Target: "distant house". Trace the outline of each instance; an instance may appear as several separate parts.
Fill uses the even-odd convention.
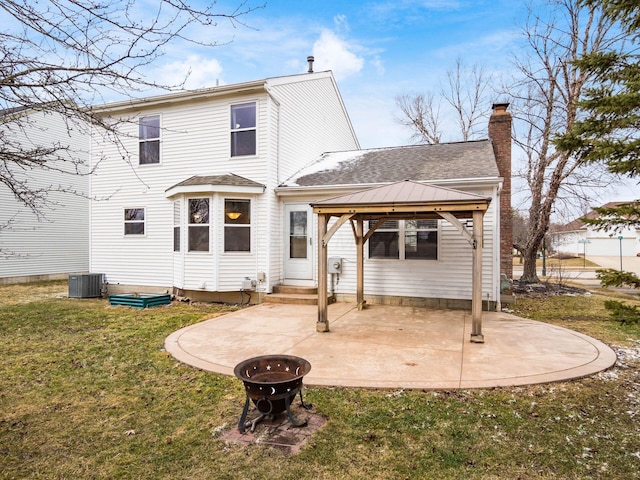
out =
[[[593,227],[584,223],[582,218],[598,218],[598,213],[592,210],[584,216],[574,220],[562,226],[554,232],[550,232],[550,247],[554,252],[578,256],[626,256],[637,256],[640,252],[640,229],[634,228],[626,228],[620,231],[610,230],[597,230]],[[621,204],[623,202],[610,202],[602,206],[602,208],[610,208]]]
[[[91,151],[103,159],[92,179],[92,195],[110,198],[91,205],[91,272],[106,274],[110,292],[163,291],[220,301],[238,301],[250,294],[252,302],[258,302],[280,285],[318,286],[318,221],[311,204],[337,196],[407,180],[481,198],[489,207],[484,216],[484,233],[482,299],[495,305],[500,299],[500,276],[511,278],[511,259],[500,244],[510,245],[510,178],[511,118],[504,103],[497,107],[489,126],[490,140],[446,144],[361,150],[331,71],[258,80],[257,81],[106,105],[97,109],[102,115],[131,121],[129,131],[122,140],[128,155],[95,135]],[[423,302],[425,297],[446,302],[468,302],[471,297],[471,247],[458,228],[440,216],[431,220],[409,219],[382,225],[368,238],[366,291],[372,301]],[[342,225],[329,245],[330,257],[341,267],[331,274],[331,292],[346,299],[355,293],[355,249],[349,223]],[[462,227],[471,228],[471,214]]]
[[[53,162],[46,168],[39,169],[23,168],[15,164],[11,166],[19,179],[28,183],[29,188],[35,190],[42,189],[47,191],[48,207],[41,209],[42,217],[36,214],[16,199],[12,191],[5,184],[0,189],[0,284],[59,278],[65,278],[70,273],[87,272],[89,267],[89,201],[87,196],[89,191],[89,176],[64,173],[56,170],[75,171],[71,166]],[[73,159],[89,163],[89,139],[87,134],[68,127],[68,123],[59,115],[27,110],[0,112],[5,119],[0,127],[6,148],[15,148],[9,142],[20,142],[25,150],[37,147],[50,148],[54,145],[64,146]],[[73,191],[79,194],[65,193],[59,190]],[[17,115],[19,122],[13,121]]]

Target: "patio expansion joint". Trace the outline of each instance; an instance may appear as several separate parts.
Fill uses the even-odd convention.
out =
[[[461,343],[462,343],[460,359],[458,384],[458,388],[462,388],[463,382],[463,370],[465,358],[465,354],[467,349],[467,344],[465,341],[468,332],[467,327],[468,322],[467,321],[469,317],[469,312],[466,310],[464,310],[463,321],[463,325]]]

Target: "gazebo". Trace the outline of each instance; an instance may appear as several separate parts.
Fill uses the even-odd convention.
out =
[[[389,220],[426,219],[444,219],[454,225],[469,243],[473,250],[472,261],[472,323],[471,342],[484,343],[482,331],[482,259],[484,215],[490,203],[490,198],[457,190],[407,180],[382,186],[376,187],[316,202],[311,204],[318,218],[318,309],[317,332],[329,332],[327,281],[328,244],[335,232],[347,222],[350,222],[355,240],[357,252],[357,273],[356,296],[358,310],[365,308],[364,291],[364,245],[374,232]],[[470,219],[474,222],[471,233],[461,219]],[[329,224],[332,217],[338,218],[329,229]],[[365,219],[370,227],[365,232]]]

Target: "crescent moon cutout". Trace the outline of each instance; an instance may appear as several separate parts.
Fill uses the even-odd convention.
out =
[[[272,395],[276,393],[276,391],[275,387],[272,386],[271,389],[272,390],[271,393]]]
[[[296,370],[295,374],[298,375],[299,373],[300,368],[299,365],[296,369]]]
[[[246,376],[249,378],[251,377],[249,373],[249,369],[247,367],[245,374],[246,372]]]

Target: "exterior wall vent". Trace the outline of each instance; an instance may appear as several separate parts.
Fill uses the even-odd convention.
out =
[[[70,274],[68,278],[69,298],[86,298],[101,297],[102,293],[103,279],[103,274],[95,274],[92,273],[88,274]]]

